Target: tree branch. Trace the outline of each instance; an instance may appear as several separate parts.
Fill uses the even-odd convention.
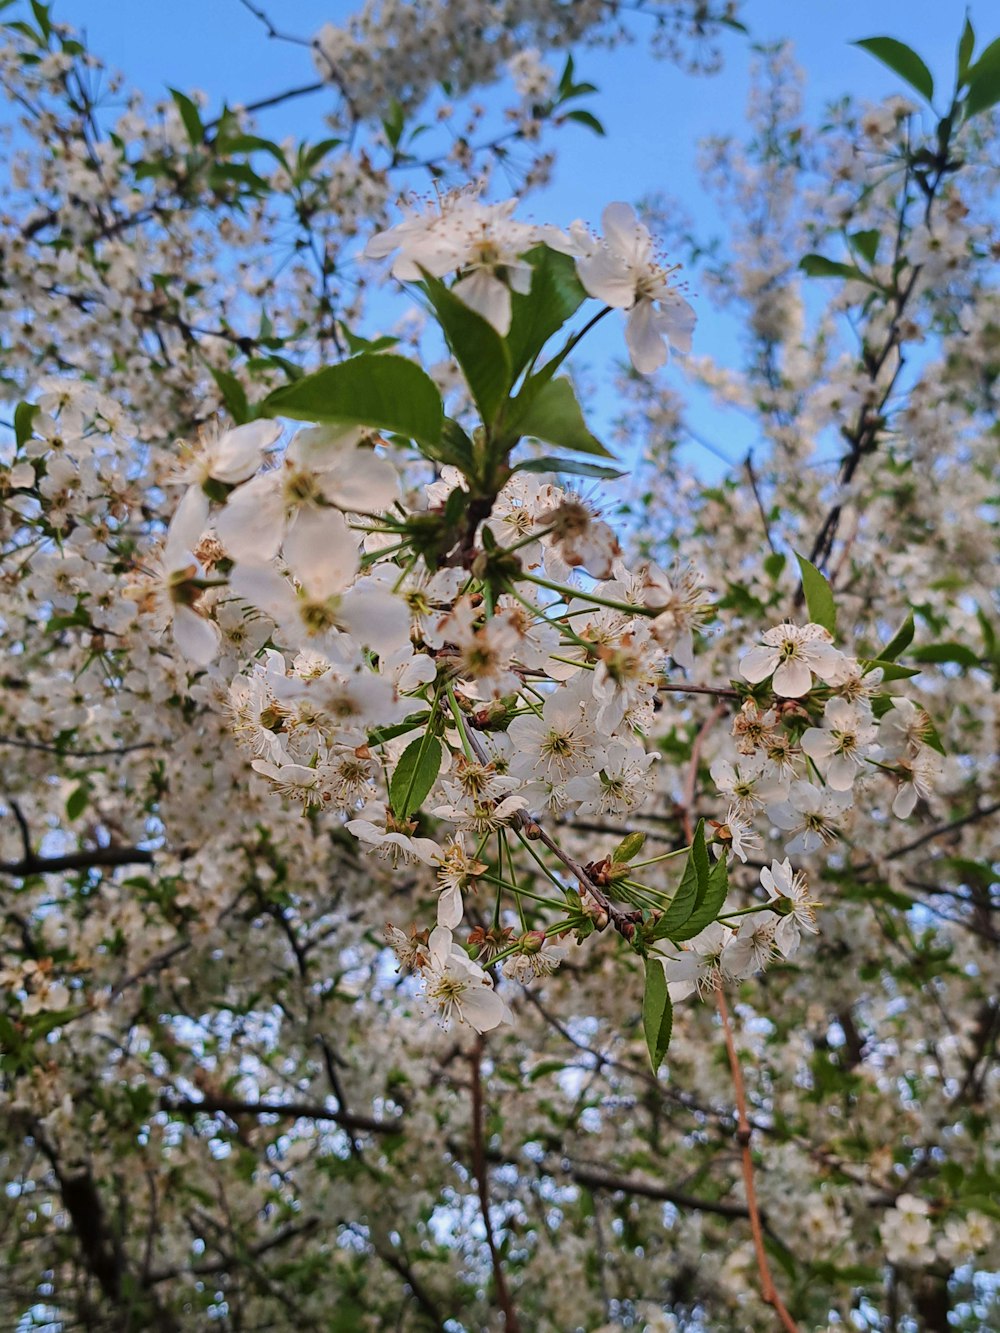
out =
[[[333,1122],[348,1130],[378,1134],[389,1134],[399,1132],[399,1121],[375,1119],[339,1110],[332,1110],[321,1104],[298,1102],[245,1101],[227,1097],[206,1097],[198,1101],[185,1098],[176,1099],[164,1092],[160,1098],[160,1109],[170,1114],[192,1117],[198,1114],[223,1114],[233,1119],[241,1115],[272,1115],[294,1119],[299,1118]]]
[[[486,1039],[480,1034],[469,1057],[472,1076],[471,1082],[472,1104],[472,1164],[488,1246],[490,1253],[497,1299],[504,1316],[506,1333],[521,1333],[521,1325],[510,1295],[493,1229],[490,1208],[488,1171],[483,1134],[483,1115],[484,1111],[481,1076],[481,1063]]]
[[[738,1119],[737,1138],[740,1147],[743,1178],[751,1231],[761,1286],[761,1297],[765,1303],[773,1308],[783,1328],[789,1333],[798,1333],[798,1327],[784,1305],[774,1285],[764,1244],[763,1228],[756,1194],[750,1145],[752,1132],[747,1113],[746,1098],[740,1063],[734,1040],[726,1001],[721,982],[716,983],[715,993],[734,1085]]]

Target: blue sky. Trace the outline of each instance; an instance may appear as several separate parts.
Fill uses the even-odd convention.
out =
[[[700,236],[724,233],[726,223],[701,185],[696,169],[697,143],[706,135],[742,133],[750,62],[747,39],[733,33],[724,36],[725,69],[714,77],[693,77],[649,55],[642,39],[648,19],[635,19],[636,43],[613,51],[584,51],[578,57],[578,73],[601,88],[591,104],[608,129],[603,140],[577,126],[559,135],[559,160],[552,185],[531,199],[530,212],[535,218],[564,224],[579,216],[596,225],[605,204],[615,199],[635,200],[659,190],[678,198]],[[236,0],[130,0],[55,0],[54,15],[83,30],[92,49],[152,98],[162,95],[166,86],[205,90],[213,103],[250,101],[311,80],[313,73],[308,50],[268,39],[260,23]],[[947,89],[952,76],[955,47],[967,8],[960,0],[759,0],[746,0],[742,16],[757,43],[789,37],[807,74],[806,113],[809,118],[845,90],[872,101],[904,88],[898,79],[850,42],[866,36],[893,35],[914,44],[931,67],[939,86]],[[342,0],[260,0],[279,27],[308,38],[326,21],[340,22],[357,7]],[[322,137],[325,93],[260,114],[260,131],[270,137]],[[731,363],[739,357],[738,332],[702,305],[696,348]],[[703,404],[696,409],[698,428],[718,439],[721,431],[734,458],[742,457],[751,443],[744,422],[722,422]],[[1000,33],[1000,10],[979,0],[970,6],[980,48]],[[624,355],[620,329],[608,320],[590,346],[589,359]],[[597,403],[600,416],[613,416],[609,404]]]

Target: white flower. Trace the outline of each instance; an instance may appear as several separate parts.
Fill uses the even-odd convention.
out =
[[[611,577],[614,561],[622,553],[617,538],[608,524],[598,519],[595,510],[574,493],[566,493],[554,506],[539,513],[538,520],[543,527],[550,529],[543,543],[571,568],[581,567],[594,578],[605,579]]]
[[[657,612],[649,627],[656,642],[668,652],[678,664],[690,671],[694,666],[693,632],[702,626],[711,605],[706,598],[701,575],[690,565],[678,565],[668,574],[654,564],[648,564],[643,571],[642,591],[645,605]]]
[[[503,336],[509,331],[512,311],[511,290],[525,295],[531,288],[532,267],[520,257],[543,238],[542,229],[511,219],[517,200],[487,205],[467,191],[448,194],[437,200],[437,209],[410,214],[401,223],[372,237],[365,250],[366,257],[378,259],[397,251],[392,267],[393,276],[403,281],[417,281],[423,276],[421,269],[438,278],[459,270],[462,275],[452,290],[457,297],[487,320]]]
[[[772,902],[779,906],[781,914],[775,933],[775,943],[786,959],[799,947],[801,929],[813,934],[818,933],[815,916],[815,908],[820,904],[809,899],[807,881],[804,872],[793,873],[790,862],[787,858],[782,863],[772,859],[771,868],[763,867],[760,873],[760,879]]]
[[[437,878],[440,891],[437,915],[438,924],[453,930],[461,921],[463,914],[462,890],[468,887],[471,882],[488,868],[486,863],[480,861],[466,849],[462,834],[458,833],[450,838],[447,844],[436,856],[438,867]]]
[[[297,432],[280,464],[239,486],[227,499],[215,526],[229,556],[239,562],[266,563],[276,555],[284,538],[304,517],[316,519],[332,506],[350,512],[369,512],[385,510],[399,494],[399,479],[394,466],[368,448],[358,447],[365,434],[360,429],[319,426]]]
[[[282,429],[280,423],[271,420],[259,419],[214,436],[208,436],[195,448],[188,448],[182,453],[181,462],[173,479],[203,488],[210,487],[212,482],[219,482],[225,485],[235,485],[250,478],[260,465],[264,451],[278,439]]]
[[[776,694],[785,697],[799,697],[807,693],[812,685],[812,671],[826,681],[835,681],[840,674],[843,657],[832,645],[832,635],[822,626],[811,623],[801,627],[788,623],[783,623],[762,635],[764,645],[752,649],[740,660],[740,673],[749,683],[756,684],[773,674],[772,687]]]
[[[880,1230],[887,1257],[891,1263],[911,1267],[924,1267],[933,1257],[931,1242],[932,1229],[928,1216],[929,1206],[923,1199],[907,1194],[901,1194],[897,1199],[893,1208],[886,1211],[880,1225]]]
[[[202,570],[192,551],[202,536],[204,518],[201,493],[196,488],[190,488],[175,512],[170,524],[160,559],[154,562],[150,573],[144,581],[125,587],[125,597],[138,603],[140,611],[150,613],[162,631],[171,623],[174,639],[182,655],[198,666],[208,666],[219,652],[221,640],[220,629],[206,614],[201,583]]]
[[[629,205],[619,202],[608,205],[603,212],[604,240],[589,246],[589,252],[577,261],[577,268],[581,283],[590,295],[613,307],[627,310],[626,339],[633,365],[642,374],[650,374],[668,361],[668,344],[683,352],[689,352],[696,316],[690,305],[668,281],[675,269],[664,267],[654,259],[652,237]]]
[[[511,722],[508,732],[513,749],[511,774],[531,780],[557,783],[586,772],[593,772],[595,767],[594,751],[597,740],[587,709],[594,704],[585,680],[581,687],[560,687],[546,699],[540,716],[531,712],[518,717]]]
[[[412,864],[417,861],[430,866],[440,859],[442,852],[438,844],[431,839],[411,836],[415,824],[398,824],[383,806],[375,806],[363,812],[363,817],[347,821],[346,828],[357,838],[381,858],[389,861],[394,869],[401,864]],[[377,818],[379,823],[372,822]]]
[[[783,799],[787,794],[785,787],[773,776],[765,774],[765,760],[763,756],[753,755],[734,765],[726,758],[718,759],[711,765],[710,774],[719,792],[729,800],[732,809],[740,819],[748,819],[769,802]]]
[[[920,747],[928,734],[929,720],[925,712],[906,698],[892,698],[892,707],[881,719],[878,726],[878,743],[885,759],[891,760],[900,758]]]
[[[381,654],[391,654],[408,642],[409,617],[405,604],[371,579],[351,585],[360,565],[358,546],[342,515],[331,509],[300,518],[284,542],[284,556],[298,583],[297,588],[271,566],[252,564],[238,565],[231,576],[232,591],[271,616],[295,646],[333,652],[339,636],[346,633]]]
[[[642,746],[614,741],[609,743],[599,772],[589,775],[572,777],[566,784],[565,794],[569,801],[578,803],[577,814],[582,815],[598,815],[621,819],[649,796],[652,783],[649,769],[658,757],[655,753],[647,753]]]
[[[732,980],[743,980],[766,968],[775,954],[775,933],[780,921],[775,913],[768,911],[750,913],[744,917],[737,933],[726,945],[721,956],[721,970]]]
[[[730,844],[734,854],[745,864],[749,852],[758,850],[762,845],[762,840],[760,836],[753,828],[749,819],[741,815],[735,806],[731,806],[728,811],[724,828],[728,830]]]
[[[732,932],[716,920],[688,942],[681,945],[680,953],[664,955],[665,949],[674,948],[668,943],[655,947],[653,951],[661,957],[671,1000],[677,1001],[687,997],[696,990],[703,993],[714,988],[721,975],[721,961],[724,950],[733,937]]]
[[[796,834],[784,846],[790,855],[808,854],[831,842],[838,836],[840,817],[852,806],[851,792],[840,792],[829,788],[821,789],[806,781],[800,780],[792,784],[788,801],[768,808],[769,818],[781,829]]]
[[[827,702],[824,712],[822,728],[810,728],[805,731],[800,742],[802,750],[815,761],[829,786],[838,791],[850,790],[871,744],[876,737],[876,726],[871,715],[840,697],[833,697]]]
[[[913,754],[896,762],[901,774],[901,780],[891,808],[896,818],[906,819],[913,813],[918,797],[928,801],[933,793],[935,784],[941,775],[942,765],[940,757],[927,747],[922,747]]]
[[[427,1005],[437,1013],[443,1025],[449,1027],[453,1019],[482,1033],[510,1020],[509,1009],[495,991],[490,976],[453,943],[451,930],[439,924],[430,934],[427,962],[422,969]]]

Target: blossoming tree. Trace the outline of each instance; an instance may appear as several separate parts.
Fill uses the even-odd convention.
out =
[[[747,144],[709,144],[705,171],[741,221],[730,245],[681,275],[653,240],[692,250],[666,201],[607,202],[599,230],[574,219],[520,220],[519,197],[546,177],[555,130],[598,131],[593,87],[539,53],[622,37],[625,5],[378,5],[308,40],[317,80],[254,106],[218,108],[178,91],[158,107],[101,105],[93,57],[41,2],[4,12],[3,84],[20,123],[11,139],[0,320],[10,421],[0,477],[4,561],[2,1078],[7,1323],[19,1328],[614,1329],[988,1328],[995,1321],[997,792],[995,131],[1000,52],[964,24],[952,87],[938,90],[921,56],[896,38],[863,41],[906,92],[868,109],[844,100],[818,129],[804,123],[787,52],[761,55]],[[670,351],[691,383],[749,417],[760,442],[720,477],[682,467],[677,448],[690,434]],[[624,332],[619,451],[642,460],[629,477],[573,379],[576,350],[600,321],[618,319]],[[308,91],[333,101],[328,137],[295,145],[267,140],[252,116]],[[721,367],[700,354],[690,287],[736,311],[747,336],[744,365]],[[739,23],[730,6],[645,5],[667,56]],[[466,94],[507,69],[516,99],[495,134]],[[514,171],[511,198],[498,198],[482,174],[500,162]],[[272,39],[298,41],[246,3]],[[435,195],[394,197],[424,176]]]

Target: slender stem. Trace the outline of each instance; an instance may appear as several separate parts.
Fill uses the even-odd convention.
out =
[[[743,697],[739,691],[732,688],[690,684],[678,684],[662,682],[658,686],[659,690],[670,693],[706,695],[721,698],[741,699]]]
[[[722,984],[717,981],[715,990],[716,1002],[722,1026],[734,1087],[737,1109],[737,1141],[740,1145],[743,1180],[753,1244],[761,1286],[761,1296],[764,1302],[774,1309],[783,1328],[789,1333],[799,1333],[798,1327],[783,1303],[774,1285],[765,1248],[763,1229],[756,1194],[750,1145],[752,1129],[748,1119],[744,1084]]]
[[[568,587],[526,572],[519,577],[536,585],[560,594],[563,600],[580,599],[634,616],[654,617],[655,613],[652,609],[637,605],[625,603],[603,597],[587,590]]]
[[[472,1164],[492,1266],[497,1299],[504,1317],[505,1333],[521,1333],[521,1326],[508,1289],[501,1256],[495,1240],[490,1208],[488,1173],[483,1126],[484,1108],[481,1074],[481,1065],[485,1039],[480,1035],[469,1057],[472,1076],[471,1082],[472,1104]]]
[[[631,870],[648,866],[676,857],[686,854],[690,851],[690,846],[686,846],[679,849],[673,850],[647,860],[629,863]]]

